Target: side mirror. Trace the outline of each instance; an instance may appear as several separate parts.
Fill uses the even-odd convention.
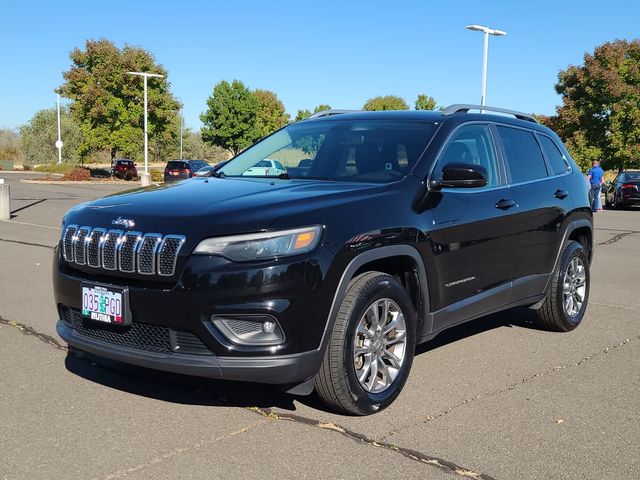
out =
[[[486,186],[488,182],[488,173],[484,167],[476,164],[458,163],[449,163],[444,166],[441,179],[432,181],[430,186],[435,189],[446,188],[477,188]]]

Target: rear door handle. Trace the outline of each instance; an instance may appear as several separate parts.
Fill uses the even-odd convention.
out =
[[[567,197],[569,193],[565,190],[557,190],[554,194],[555,197],[559,199],[563,199]]]
[[[495,207],[499,209],[506,210],[516,206],[516,202],[514,200],[510,199],[501,199],[496,203]]]

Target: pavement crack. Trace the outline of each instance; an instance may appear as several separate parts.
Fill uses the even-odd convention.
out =
[[[33,328],[22,323],[11,320],[6,319],[0,316],[0,325],[5,325],[11,327],[17,330],[23,334],[29,336],[34,336],[41,341],[49,345],[58,350],[65,351],[69,349],[53,337],[49,335],[39,332]]]
[[[467,398],[434,415],[429,415],[420,421],[400,426],[389,431],[383,438],[384,439],[391,437],[406,428],[430,422],[443,417],[449,414],[459,408],[478,400],[490,398],[515,389],[521,386],[529,383],[537,379],[545,377],[566,369],[582,366],[587,362],[600,357],[616,349],[623,347],[632,342],[640,341],[640,335],[634,337],[628,338],[616,344],[607,346],[601,350],[592,353],[573,363],[559,365],[542,372],[533,374],[527,377],[521,379],[521,381],[512,383],[505,387],[472,397]]]
[[[380,448],[400,454],[409,459],[424,464],[430,465],[446,472],[452,474],[462,477],[485,480],[494,480],[491,476],[462,467],[452,462],[436,457],[430,456],[420,452],[383,441],[374,440],[362,434],[358,433],[338,424],[327,422],[322,422],[318,420],[302,416],[285,413],[275,412],[271,409],[255,407],[248,407],[248,410],[273,421],[288,421],[311,427],[337,433],[346,437],[356,442],[376,448]]]
[[[8,239],[0,238],[0,242],[13,243],[21,245],[40,247],[50,249],[54,249],[54,246],[36,243]]]
[[[627,231],[625,232],[619,233],[607,240],[596,244],[598,246],[609,245],[614,243],[618,241],[626,236],[636,234],[640,232],[634,231]]]
[[[184,453],[193,450],[197,450],[234,437],[244,433],[254,428],[267,422],[267,420],[261,420],[253,423],[236,431],[210,439],[201,441],[187,447],[178,447],[156,456],[144,462],[101,477],[95,477],[91,480],[115,480],[124,478],[133,473],[158,464]]]

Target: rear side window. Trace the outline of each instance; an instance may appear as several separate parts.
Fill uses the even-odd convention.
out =
[[[545,178],[548,175],[542,152],[532,132],[525,130],[501,126],[496,126],[503,145],[511,176],[512,183],[517,183]]]
[[[543,149],[545,153],[553,171],[557,175],[562,174],[568,171],[569,167],[563,155],[555,143],[548,137],[544,135],[539,135]]]

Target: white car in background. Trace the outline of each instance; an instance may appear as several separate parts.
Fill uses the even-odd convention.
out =
[[[255,165],[246,170],[242,175],[245,176],[278,176],[282,174],[286,174],[287,170],[278,160],[264,159],[259,162]]]

